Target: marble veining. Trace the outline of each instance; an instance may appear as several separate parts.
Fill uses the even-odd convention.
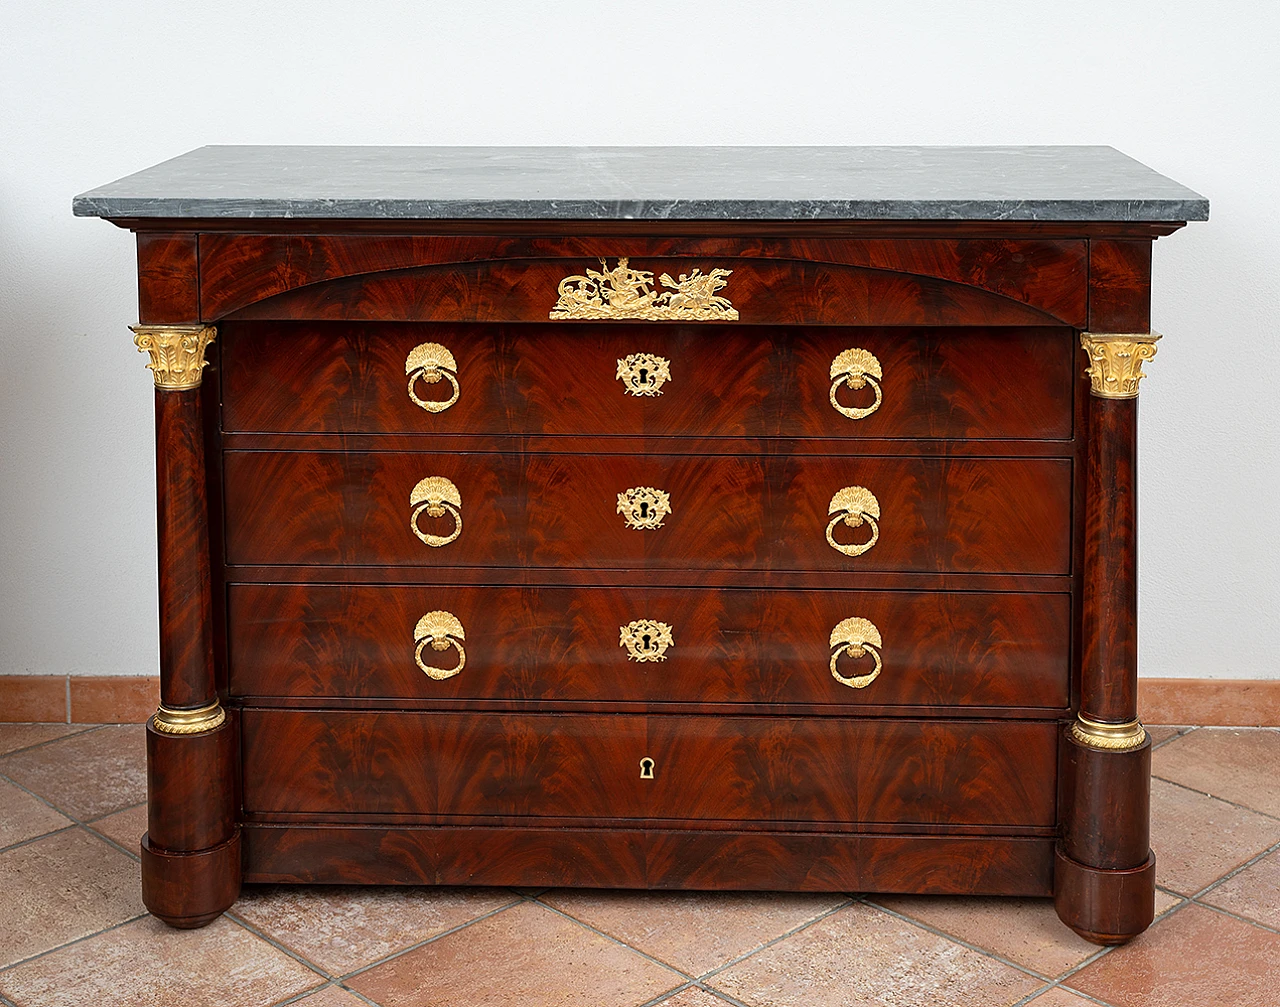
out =
[[[1107,146],[935,147],[470,147],[206,146],[74,197],[75,215],[117,218],[258,218],[678,220],[978,220],[1147,222],[1208,220],[1208,199]]]

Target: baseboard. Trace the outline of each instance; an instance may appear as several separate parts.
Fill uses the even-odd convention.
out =
[[[157,677],[107,676],[38,676],[14,675],[0,677],[0,722],[137,723],[145,722],[159,702],[159,681]],[[1191,724],[1215,726],[1280,726],[1280,680],[1222,680],[1142,677],[1139,681],[1139,706],[1143,721],[1150,724]]]
[[[1280,679],[1249,679],[1243,680],[1160,678],[1138,678],[1139,708],[1143,722],[1151,724],[1261,727],[1280,727]]]
[[[142,723],[154,712],[159,701],[159,678],[154,676],[43,676],[9,675],[0,677],[0,722],[109,723]]]

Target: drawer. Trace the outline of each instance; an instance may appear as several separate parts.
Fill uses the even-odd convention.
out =
[[[970,572],[1062,574],[1070,572],[1072,465],[1070,459],[786,456],[676,456],[391,452],[387,453],[227,451],[224,457],[227,562],[248,565],[357,565],[631,569],[697,569]]]
[[[412,325],[385,323],[227,323],[219,332],[223,428],[235,432],[413,433],[828,438],[1069,439],[1080,360],[1073,330],[1065,327],[994,329],[803,328],[624,324]]]
[[[242,716],[244,807],[251,814],[483,816],[670,821],[747,821],[1046,827],[1055,824],[1057,724],[1049,722],[977,722],[631,715],[312,712],[246,709]]]
[[[230,689],[235,696],[387,699],[405,702],[610,702],[831,705],[833,713],[861,706],[1061,709],[1068,705],[1070,662],[1070,596],[1065,594],[821,590],[817,591],[678,588],[403,587],[235,584],[228,591]],[[454,623],[436,616],[437,630],[427,634],[418,625],[429,612],[446,613]],[[671,643],[664,648],[660,629],[639,624],[646,620],[669,627]],[[446,678],[431,678],[422,668],[448,672],[461,662],[463,670]],[[879,661],[881,672],[868,683],[861,681]]]

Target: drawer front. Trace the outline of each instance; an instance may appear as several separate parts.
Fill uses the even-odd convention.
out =
[[[1070,439],[1079,349],[1070,328],[950,329],[795,328],[669,325],[408,325],[385,323],[231,323],[220,330],[223,428],[235,432],[413,433],[827,438]]]
[[[1067,459],[1001,458],[783,457],[385,453],[227,451],[224,456],[227,560],[232,564],[470,566],[503,568],[696,569],[970,572],[1061,574],[1070,572],[1071,462]]]
[[[634,588],[402,587],[238,584],[228,588],[230,688],[234,695],[439,701],[831,704],[836,708],[884,706],[1063,709],[1068,703],[1070,660],[1070,597],[1065,594],[1027,594]],[[455,622],[439,619],[428,643],[418,624],[430,612],[446,612]],[[643,624],[644,619],[670,627],[668,646],[660,630]]]
[[[472,715],[441,713],[300,712],[248,709],[242,717],[245,810],[253,814],[277,813],[633,819],[956,825],[1053,826],[1055,818],[1057,727],[1055,723],[874,721],[831,719],[546,714]]]

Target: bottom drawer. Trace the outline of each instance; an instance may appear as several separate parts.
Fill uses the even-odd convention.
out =
[[[247,825],[243,831],[245,883],[482,885],[541,887],[646,888],[650,889],[924,893],[1045,897],[1053,895],[1054,837],[865,834],[846,830],[824,832],[706,829],[655,830],[623,822],[611,830],[585,826],[550,828],[534,823],[496,826],[363,826],[290,824]]]
[[[398,815],[440,820],[449,816],[730,821],[1050,827],[1055,823],[1057,727],[1054,722],[873,720],[823,718],[301,711],[247,709],[242,714],[244,806],[249,815]]]

